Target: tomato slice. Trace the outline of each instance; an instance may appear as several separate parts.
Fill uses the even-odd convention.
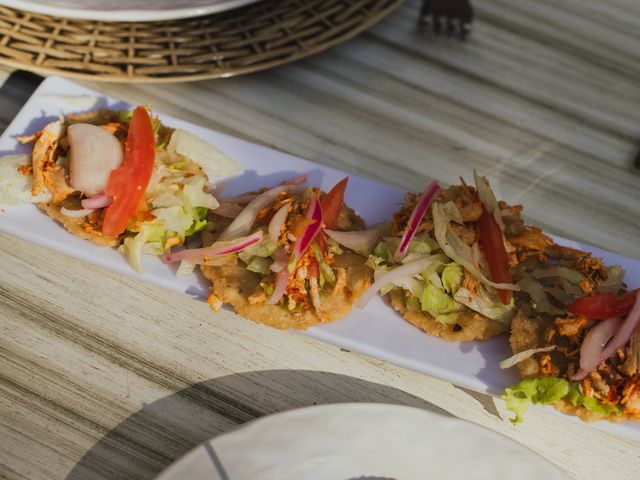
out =
[[[492,214],[488,212],[483,208],[483,212],[481,217],[478,222],[479,236],[480,244],[484,252],[487,262],[490,275],[493,282],[500,283],[512,283],[512,276],[508,262],[508,258],[504,243],[502,231]],[[506,305],[510,303],[513,291],[509,290],[499,289],[498,292],[502,303]]]
[[[323,216],[325,228],[330,229],[335,229],[337,226],[339,215],[343,204],[345,192],[349,178],[345,177],[328,192],[321,201],[321,205],[323,212]],[[327,250],[327,244],[324,232],[322,231],[316,236],[316,241],[321,251],[326,254]]]
[[[151,120],[147,111],[144,107],[138,106],[134,111],[129,127],[125,150],[124,161],[120,167],[111,171],[105,190],[105,194],[113,198],[113,202],[106,210],[103,225],[103,235],[110,237],[114,237],[121,234],[135,215],[139,203],[143,197],[149,182],[153,169],[155,158],[155,139]]]
[[[631,310],[637,297],[640,293],[640,289],[636,289],[620,295],[613,292],[602,293],[578,298],[569,306],[568,311],[575,314],[584,315],[591,318],[600,319],[609,319],[616,318],[627,315]]]
[[[332,230],[337,227],[339,215],[343,204],[345,192],[349,178],[346,177],[336,184],[324,197],[321,202],[322,212],[323,210],[325,228]]]

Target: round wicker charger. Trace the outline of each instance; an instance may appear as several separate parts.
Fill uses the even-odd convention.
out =
[[[348,39],[373,25],[400,4],[402,0],[266,0],[245,7],[205,17],[159,22],[128,23],[75,20],[30,13],[0,6],[0,63],[11,67],[34,71],[38,73],[115,82],[164,82],[187,81],[232,76],[269,68],[314,54]]]

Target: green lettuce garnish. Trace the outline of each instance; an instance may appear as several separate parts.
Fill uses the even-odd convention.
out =
[[[452,294],[456,292],[460,287],[462,283],[464,276],[464,271],[462,267],[458,264],[453,262],[446,265],[442,272],[441,277],[442,282],[445,292]]]
[[[492,293],[483,285],[478,285],[476,295],[463,287],[459,287],[453,296],[456,301],[481,314],[491,319],[505,323],[510,323],[517,310],[513,298],[510,304],[504,305],[496,295]]]
[[[574,382],[570,386],[570,390],[566,397],[566,399],[574,406],[581,406],[594,413],[604,415],[608,415],[612,413],[619,414],[621,413],[621,407],[608,405],[605,404],[596,398],[584,396],[580,391],[578,386],[579,384]]]
[[[538,377],[526,379],[505,389],[505,392],[502,398],[506,403],[507,409],[513,412],[516,416],[510,420],[513,424],[522,423],[524,414],[528,409],[529,404],[548,405],[556,403],[565,397],[570,392],[570,383],[565,379],[554,377]]]
[[[428,283],[423,290],[421,301],[422,310],[429,312],[434,315],[449,313],[453,313],[462,307],[456,302],[446,293],[431,283]]]
[[[507,408],[517,415],[510,421],[515,424],[522,422],[524,413],[528,410],[528,404],[550,405],[564,399],[574,406],[581,406],[594,413],[603,415],[616,414],[621,414],[621,406],[607,405],[596,398],[584,396],[580,391],[578,382],[570,382],[564,379],[556,377],[537,377],[523,380],[519,383],[507,388],[502,398],[507,403]]]
[[[269,268],[272,263],[270,259],[264,257],[254,256],[249,261],[247,264],[247,270],[264,275],[265,275],[269,272]]]

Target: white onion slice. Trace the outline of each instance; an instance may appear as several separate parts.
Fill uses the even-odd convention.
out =
[[[232,253],[237,253],[263,240],[263,234],[261,230],[258,230],[251,235],[231,242],[222,242],[218,241],[208,247],[204,248],[182,250],[181,252],[167,254],[163,258],[164,262],[167,263],[184,260],[199,260],[208,257],[212,257],[228,255]]]
[[[94,209],[85,209],[71,210],[64,207],[62,207],[61,210],[61,214],[67,217],[74,218],[81,218],[86,216],[96,210]]]
[[[549,346],[525,350],[503,360],[499,363],[499,367],[502,369],[510,368],[522,361],[529,358],[535,354],[538,353],[551,351],[555,349],[557,345]]]
[[[580,369],[572,378],[572,380],[583,380],[588,374],[597,369],[601,362],[600,357],[605,347],[614,335],[622,323],[622,317],[617,319],[603,320],[597,324],[588,332],[583,341],[580,351]]]
[[[288,217],[289,204],[287,203],[278,210],[273,216],[269,224],[268,229],[269,237],[272,241],[277,242],[280,236],[280,232]]]
[[[392,270],[386,272],[377,279],[365,292],[355,305],[356,308],[364,308],[374,295],[381,289],[387,285],[401,278],[422,273],[434,262],[443,261],[447,259],[446,255],[440,254],[435,254],[401,266]]]
[[[331,238],[341,245],[362,255],[368,255],[375,246],[381,234],[376,230],[352,231],[345,232],[325,229],[324,232]]]
[[[223,241],[246,236],[251,229],[260,210],[272,204],[275,200],[282,192],[299,191],[304,190],[304,187],[293,185],[283,185],[269,190],[259,195],[246,206],[245,208],[227,228],[223,231],[218,240]]]
[[[113,198],[102,193],[92,197],[86,198],[81,201],[82,207],[86,209],[96,209],[103,208],[107,207],[113,203]]]

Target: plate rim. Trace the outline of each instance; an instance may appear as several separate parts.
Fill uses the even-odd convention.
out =
[[[321,415],[333,417],[338,411],[342,416],[350,413],[367,411],[372,414],[377,414],[378,418],[385,418],[384,415],[419,415],[429,419],[442,434],[444,423],[463,425],[495,439],[504,445],[511,445],[544,463],[551,469],[568,480],[569,476],[562,468],[528,446],[504,434],[472,421],[457,417],[451,414],[446,415],[415,406],[382,402],[340,402],[299,407],[266,415],[233,427],[200,443],[180,457],[176,459],[154,478],[154,480],[175,480],[173,475],[181,473],[170,471],[179,468],[182,463],[186,464],[195,458],[205,454],[211,456],[209,449],[216,452],[216,444],[231,436],[237,435],[244,431],[250,432],[255,428],[260,428],[272,423],[271,428],[276,427],[280,424],[285,423],[290,419],[304,420],[310,414],[317,418]],[[220,467],[214,459],[216,469]]]
[[[221,3],[163,10],[130,9],[120,10],[98,10],[59,6],[53,6],[29,0],[0,0],[0,5],[37,14],[67,18],[77,20],[125,22],[129,23],[138,22],[149,22],[184,19],[219,13],[237,8],[261,1],[262,0],[225,0]]]

